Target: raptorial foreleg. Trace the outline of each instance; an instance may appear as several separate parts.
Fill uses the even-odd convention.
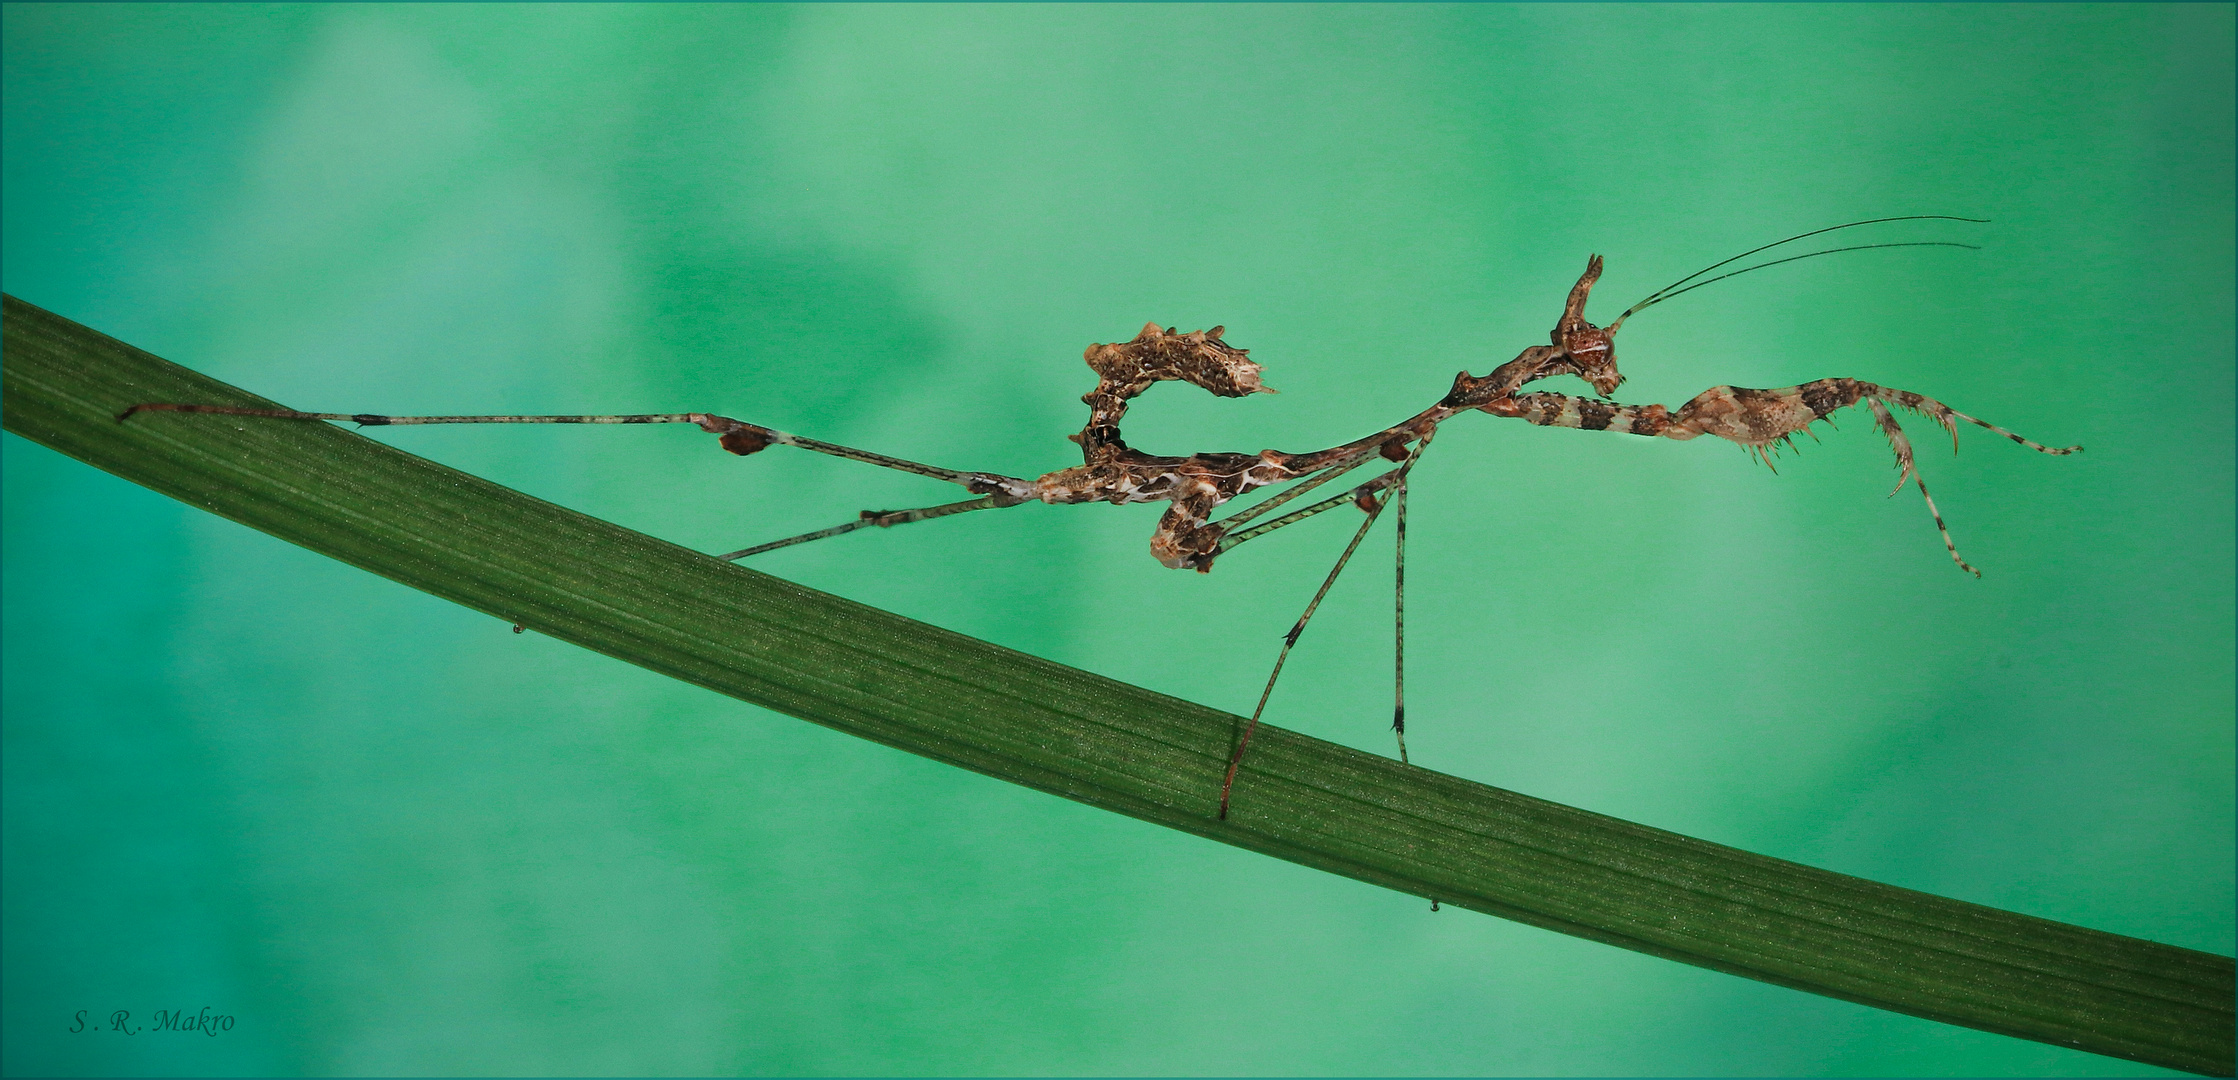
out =
[[[1876,422],[1888,439],[1897,459],[1899,482],[1889,493],[1892,498],[1909,478],[1917,486],[1951,557],[1960,568],[1979,578],[1981,572],[1969,564],[1959,555],[1945,523],[1917,469],[1909,440],[1892,414],[1878,398],[1867,397],[1866,401],[1875,417]]]
[[[1614,431],[1685,441],[1707,433],[1747,447],[1769,465],[1771,454],[1830,413],[1862,402],[1867,403],[1896,455],[1900,490],[1907,479],[1917,484],[1953,560],[1964,570],[1979,575],[1960,555],[1918,472],[1909,441],[1886,406],[1891,403],[1929,417],[1950,432],[1956,452],[1956,420],[1971,422],[2044,454],[2067,455],[2082,447],[2052,448],[1913,392],[1892,389],[1854,379],[1834,378],[1778,389],[1756,389],[1722,386],[1705,391],[1674,412],[1661,405],[1633,406],[1551,393],[1520,394],[1482,406],[1483,411],[1540,425]]]

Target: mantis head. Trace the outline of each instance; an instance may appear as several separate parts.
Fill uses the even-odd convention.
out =
[[[1603,261],[1599,255],[1590,256],[1587,268],[1570,292],[1563,315],[1550,336],[1553,344],[1561,349],[1575,367],[1575,374],[1591,384],[1604,397],[1612,393],[1624,380],[1617,367],[1612,337],[1616,324],[1604,329],[1587,322],[1583,313],[1589,292],[1601,273]]]

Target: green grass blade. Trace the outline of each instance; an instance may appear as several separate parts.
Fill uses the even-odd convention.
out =
[[[1768,858],[1466,781],[1263,725],[1254,739],[1229,822],[1215,820],[1220,779],[1243,719],[921,624],[695,553],[397,451],[329,424],[148,413],[122,425],[113,418],[129,404],[158,401],[270,406],[266,402],[8,296],[0,362],[6,428],[113,473],[267,533],[506,620],[759,705],[925,756],[1148,821],[1411,894],[1703,967],[1950,1023],[2196,1072],[2233,1072],[2233,960],[1974,905]]]

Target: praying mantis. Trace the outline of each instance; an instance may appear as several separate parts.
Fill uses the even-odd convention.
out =
[[[1852,245],[1773,259],[1705,279],[1707,274],[1776,247],[1838,230],[1905,220],[1981,221],[1945,215],[1909,215],[1845,223],[1788,237],[1713,264],[1653,293],[1601,327],[1586,319],[1585,309],[1604,262],[1595,254],[1570,290],[1546,345],[1531,345],[1481,378],[1459,371],[1445,396],[1410,418],[1340,445],[1310,452],[1200,453],[1185,457],[1156,456],[1128,446],[1119,429],[1131,401],[1160,381],[1184,381],[1224,398],[1274,392],[1260,381],[1261,366],[1224,340],[1224,326],[1184,333],[1150,323],[1128,342],[1090,345],[1083,356],[1099,382],[1082,400],[1091,409],[1087,424],[1070,439],[1079,445],[1083,463],[1030,478],[945,468],[809,438],[712,413],[404,416],[315,412],[162,402],[133,405],[117,418],[158,411],[353,423],[363,426],[434,424],[694,424],[741,457],[781,444],[956,483],[974,498],[908,510],[864,511],[851,522],[714,556],[728,562],[873,526],[881,528],[1033,502],[1053,504],[1168,502],[1149,543],[1152,555],[1166,567],[1209,572],[1219,556],[1252,539],[1349,503],[1365,517],[1283,641],[1268,680],[1228,762],[1220,789],[1219,816],[1226,819],[1237,771],[1293,648],[1343,570],[1386,509],[1395,517],[1397,576],[1394,610],[1396,650],[1392,728],[1405,763],[1404,577],[1407,479],[1445,421],[1471,411],[1527,423],[1686,441],[1708,434],[1738,444],[1766,464],[1797,435],[1839,410],[1864,403],[1894,451],[1899,479],[1890,495],[1916,484],[1951,558],[1961,570],[1980,576],[1961,556],[1916,466],[1914,451],[1890,406],[1924,416],[1946,429],[1957,447],[1957,421],[1967,421],[2044,454],[2068,455],[2083,448],[2046,446],[1917,393],[1850,378],[1826,378],[1776,390],[1715,386],[1678,407],[1622,404],[1608,399],[1625,380],[1617,366],[1614,337],[1627,319],[1646,308],[1724,278],[1803,258],[1871,248],[1972,245],[1933,241]],[[1393,467],[1334,495],[1262,521],[1268,514],[1380,458]],[[1593,396],[1525,389],[1541,380],[1572,375],[1592,386]],[[1288,483],[1288,489],[1215,521],[1214,512],[1243,494]]]

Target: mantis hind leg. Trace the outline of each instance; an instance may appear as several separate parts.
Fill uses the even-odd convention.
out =
[[[1019,505],[1021,501],[998,495],[988,495],[981,498],[923,508],[892,511],[862,511],[857,519],[842,524],[716,556],[722,561],[735,561],[776,549],[831,537],[873,526],[883,528],[978,510]]]
[[[956,483],[976,493],[1010,499],[1011,505],[1032,495],[1033,482],[1000,474],[955,470],[790,434],[713,413],[515,415],[435,415],[405,416],[364,413],[353,414],[178,403],[143,403],[130,406],[115,418],[120,424],[144,412],[199,413],[294,420],[355,423],[361,427],[474,424],[691,424],[719,437],[724,450],[745,457],[774,445],[785,445]]]

